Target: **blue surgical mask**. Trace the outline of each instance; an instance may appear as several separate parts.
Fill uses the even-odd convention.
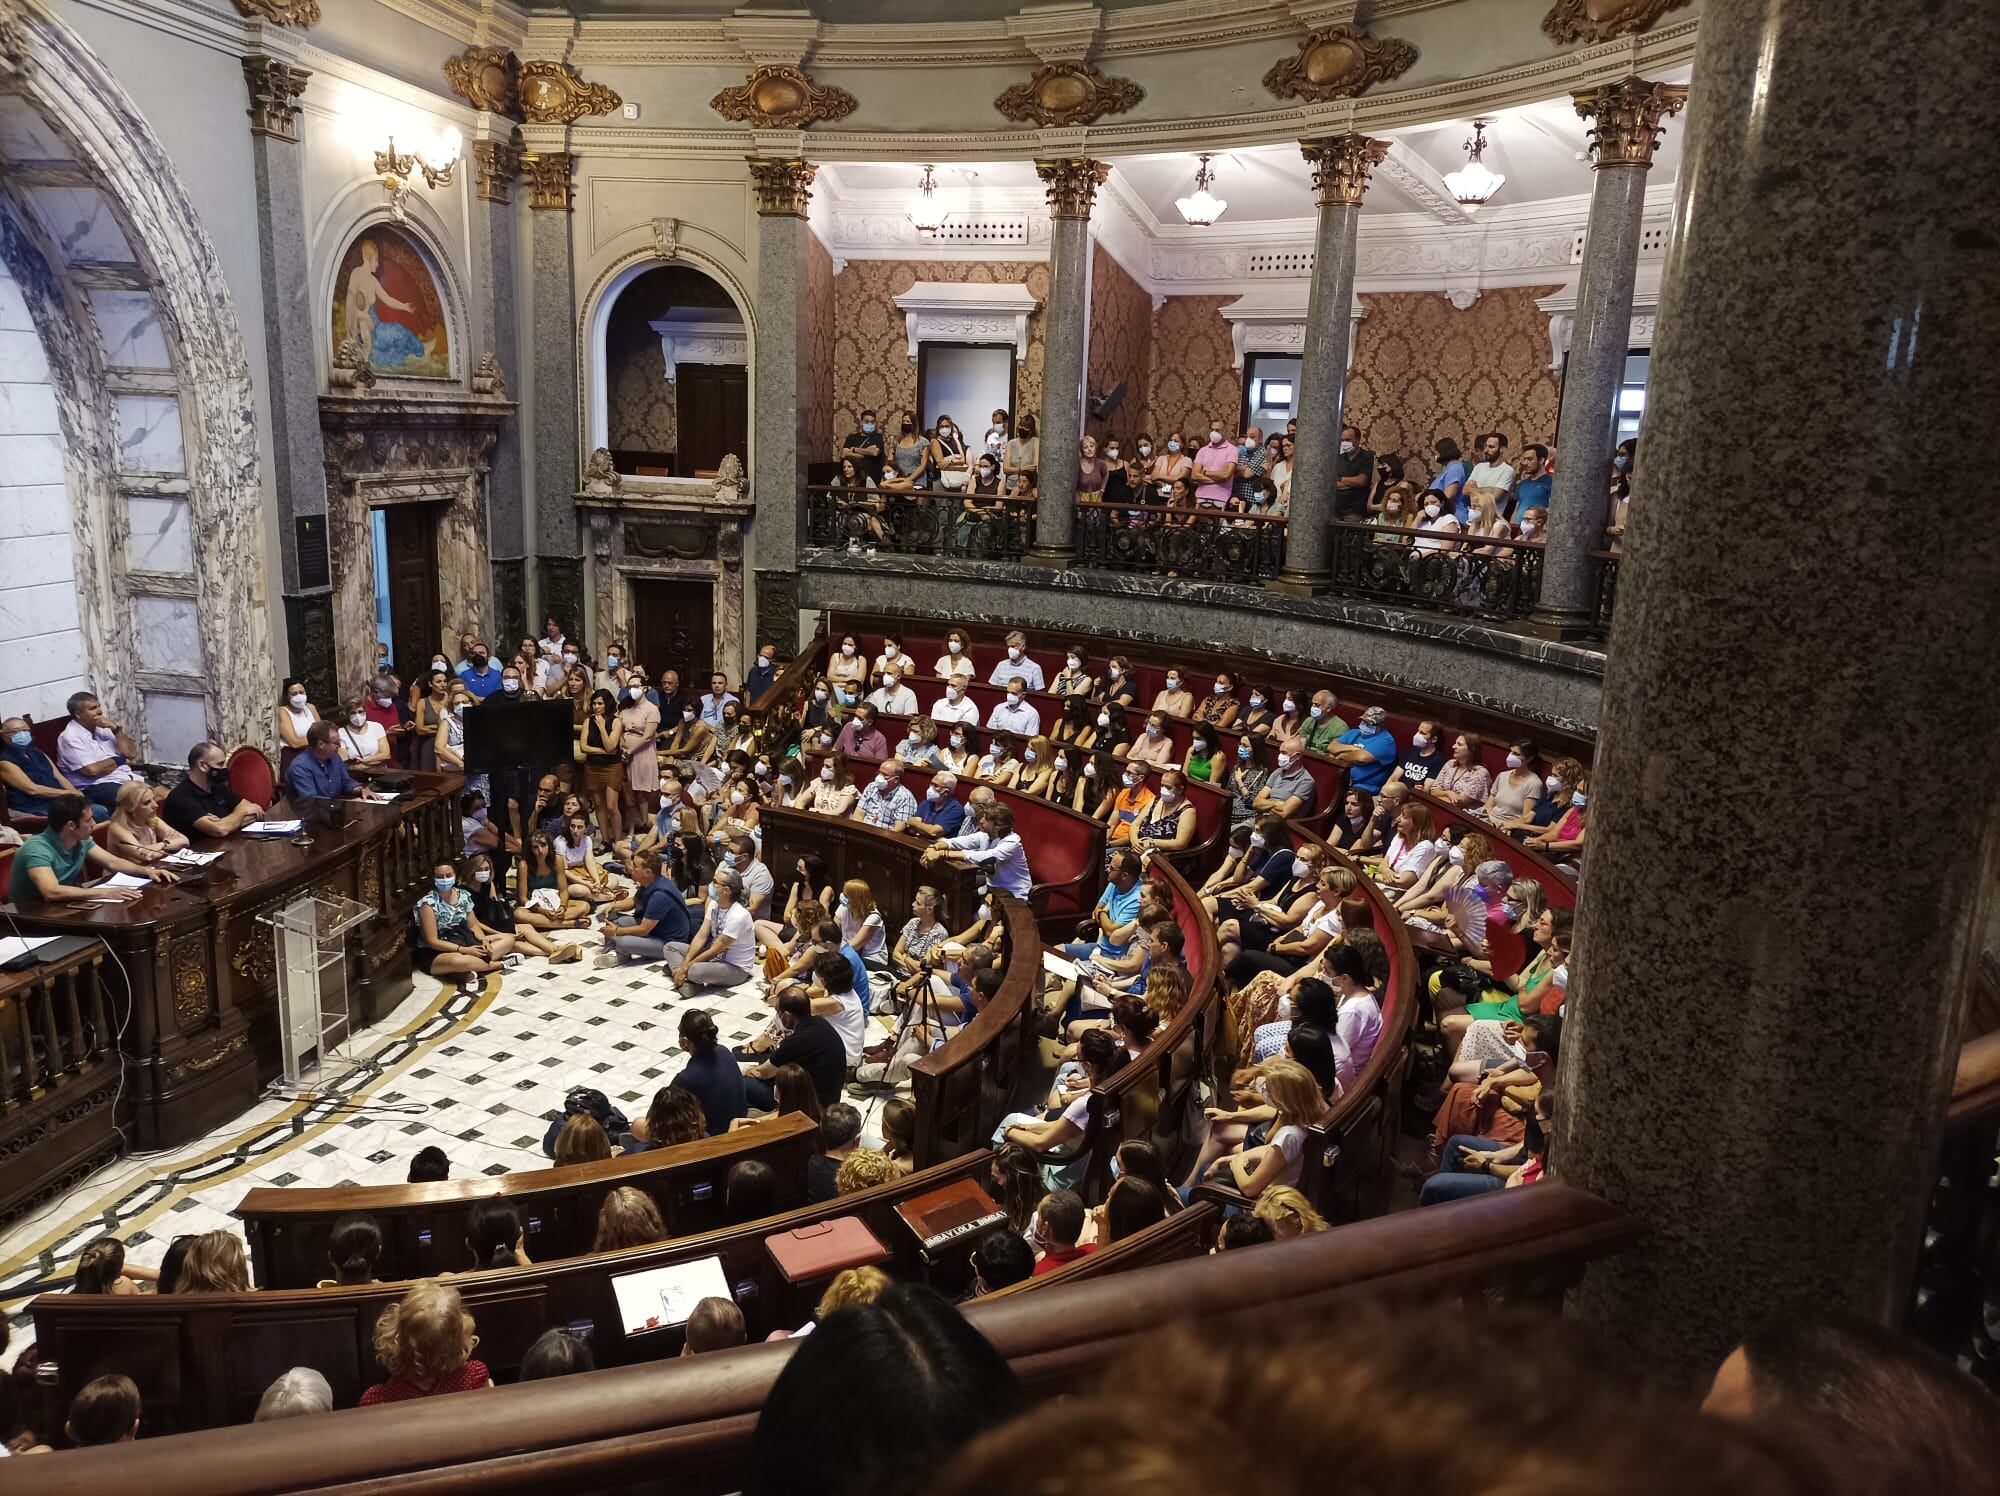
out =
[[[876,423],[872,422],[863,422],[862,429],[864,433],[872,434],[877,430]]]
[[[1114,1183],[1122,1177],[1122,1167],[1118,1157],[1114,1154],[1110,1162],[1110,1173]]]
[[[1239,745],[1236,755],[1240,761],[1248,761],[1251,757],[1252,751],[1250,745],[1246,743]]]
[[[1323,710],[1319,705],[1314,705],[1310,710],[1309,714],[1312,719],[1317,720],[1321,718],[1323,714]]]
[[[32,740],[31,731],[23,730],[8,735],[8,742],[14,747],[24,747],[29,745]]]
[[[453,889],[456,884],[455,875],[448,875],[441,877],[434,877],[434,887],[441,892],[447,892]]]
[[[1587,804],[1587,796],[1581,791],[1573,792],[1571,803],[1573,807],[1578,809],[1585,808]]]
[[[609,669],[617,669],[620,664],[620,658],[615,654],[609,654],[606,659],[606,667]]]

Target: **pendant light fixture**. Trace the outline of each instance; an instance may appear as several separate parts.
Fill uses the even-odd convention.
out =
[[[1211,226],[1226,210],[1228,204],[1208,191],[1214,180],[1214,175],[1209,166],[1211,155],[1203,152],[1199,157],[1195,191],[1191,195],[1177,199],[1176,206],[1185,222],[1191,226]]]
[[[921,237],[932,238],[941,226],[946,216],[944,205],[938,195],[933,166],[926,164],[919,186],[919,195],[908,211],[907,216]]]
[[[1466,165],[1444,177],[1445,184],[1468,214],[1474,213],[1498,192],[1506,180],[1504,175],[1492,171],[1484,165],[1482,158],[1486,143],[1484,132],[1485,119],[1474,119],[1475,136],[1463,144],[1469,155]]]

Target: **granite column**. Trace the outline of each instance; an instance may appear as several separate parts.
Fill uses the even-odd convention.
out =
[[[1600,548],[1606,524],[1614,406],[1629,349],[1631,313],[1648,173],[1665,118],[1682,108],[1688,88],[1629,77],[1620,82],[1573,96],[1578,114],[1593,120],[1591,146],[1595,170],[1573,334],[1563,378],[1557,436],[1558,458],[1550,502],[1539,602],[1530,619],[1538,630],[1566,638],[1586,632],[1596,617],[1596,580],[1590,553]]]
[[[536,560],[534,617],[554,614],[567,632],[584,633],[583,559],[575,498],[581,479],[578,346],[571,212],[573,157],[566,149],[534,149],[522,159],[530,189],[533,291],[532,307],[534,472],[533,524]]]
[[[1354,134],[1302,143],[1302,152],[1313,168],[1318,215],[1315,255],[1300,373],[1296,468],[1292,483],[1284,563],[1279,577],[1269,584],[1272,590],[1302,595],[1324,590],[1330,580],[1327,527],[1338,469],[1338,443],[1353,328],[1351,312],[1361,205],[1372,169],[1385,158],[1390,142]]]
[[[317,346],[309,286],[303,155],[298,139],[299,100],[312,74],[279,58],[259,54],[241,59],[249,96],[253,175],[258,207],[260,263],[278,536],[290,671],[306,680],[311,697],[325,705],[340,700],[328,548],[327,509],[319,402],[321,371],[317,360],[298,353]]]
[[[521,166],[518,132],[508,119],[482,112],[472,150],[476,171],[476,188],[471,220],[475,345],[483,359],[490,354],[498,393],[504,394],[506,378],[520,377],[517,281],[517,210],[510,187]],[[498,432],[486,489],[488,559],[491,571],[495,642],[541,634],[539,624],[530,625],[527,619],[523,453],[517,421],[507,421]]]
[[[1036,171],[1046,185],[1051,215],[1051,289],[1044,317],[1044,377],[1039,424],[1040,453],[1035,540],[1025,559],[1030,563],[1065,569],[1073,559],[1074,507],[1078,483],[1087,325],[1086,293],[1090,254],[1089,219],[1096,189],[1108,176],[1109,164],[1085,158],[1037,160]]]
[[[808,204],[816,167],[803,159],[751,158],[749,164],[758,212],[756,323],[752,353],[754,396],[751,489],[756,515],[751,532],[756,611],[754,644],[772,642],[784,661],[794,657],[798,635],[798,556],[804,521],[804,489],[809,459],[805,430],[809,403],[807,307]],[[725,663],[733,678],[742,665]]]
[[[1713,0],[1703,10],[1688,135],[1652,367],[1643,469],[1626,534],[1616,642],[1608,661],[1551,1166],[1558,1176],[1632,1210],[1651,1230],[1642,1245],[1590,1268],[1571,1308],[1644,1364],[1697,1384],[1747,1325],[1769,1315],[1847,1310],[1892,1320],[1909,1291],[1948,1091],[1982,876],[2000,837],[1994,796],[1942,789],[1937,767],[2000,736],[2000,529],[1909,526],[1892,517],[1900,496],[1951,493],[2000,409],[2000,160],[1991,151],[1990,61],[2000,49],[2000,15],[1987,0],[1939,0],[1919,22],[1888,0],[1838,7]],[[1772,503],[1771,474],[1822,473],[1803,496]],[[1565,426],[1563,465],[1582,434]]]

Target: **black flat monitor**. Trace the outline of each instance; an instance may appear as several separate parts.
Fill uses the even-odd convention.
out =
[[[474,774],[525,768],[543,768],[572,760],[574,749],[573,709],[569,700],[534,700],[508,704],[495,701],[469,707],[464,716],[464,756],[466,773]]]

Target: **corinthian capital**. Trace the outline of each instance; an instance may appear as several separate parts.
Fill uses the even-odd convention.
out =
[[[1361,204],[1373,170],[1386,156],[1391,142],[1350,133],[1301,143],[1302,156],[1312,165],[1316,200],[1321,205],[1357,206]]]
[[[1681,111],[1688,94],[1687,86],[1628,77],[1619,82],[1573,95],[1578,115],[1594,121],[1590,134],[1595,167],[1650,167],[1666,118]]]
[[[818,170],[814,164],[801,159],[752,158],[748,160],[757,202],[757,213],[766,216],[805,216],[810,198],[810,188]]]
[[[1058,219],[1089,219],[1096,189],[1107,179],[1109,164],[1087,158],[1037,159],[1035,166],[1038,175],[1045,185],[1052,217]]]
[[[539,211],[568,211],[571,206],[571,187],[574,156],[566,152],[549,152],[524,155],[522,167],[530,186],[530,208]]]

